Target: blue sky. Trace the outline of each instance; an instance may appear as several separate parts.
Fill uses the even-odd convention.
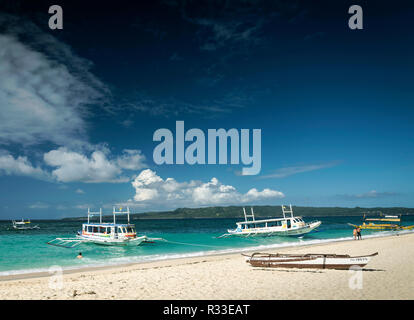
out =
[[[163,1],[139,5],[121,1],[114,7],[92,1],[86,5],[76,1],[59,1],[63,9],[64,30],[49,30],[48,2],[4,2],[0,8],[0,219],[19,218],[57,218],[83,215],[88,206],[109,212],[114,204],[130,205],[134,212],[140,212],[215,205],[291,203],[295,205],[363,207],[388,206],[414,207],[413,96],[413,6],[397,1],[391,7],[380,1],[324,1],[311,5],[304,1],[253,1],[199,2]],[[155,165],[152,155],[157,142],[152,141],[153,132],[160,128],[174,129],[177,120],[184,120],[186,129],[262,129],[261,173],[254,176],[240,176],[242,165]],[[364,11],[364,30],[348,29],[348,7],[359,3]]]

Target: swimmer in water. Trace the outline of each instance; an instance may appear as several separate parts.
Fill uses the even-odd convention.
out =
[[[81,252],[80,251],[77,257],[78,259],[82,259],[83,257]]]

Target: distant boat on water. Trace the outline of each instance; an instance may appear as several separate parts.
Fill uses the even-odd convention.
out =
[[[22,221],[17,221],[13,220],[12,223],[13,228],[17,230],[28,230],[39,229],[41,228],[37,225],[32,225],[30,220],[24,221],[24,219],[20,220]]]
[[[379,217],[367,218],[364,213],[363,220],[363,224],[359,225],[348,223],[348,225],[362,229],[373,230],[409,230],[414,229],[414,225],[408,226],[401,226],[401,215],[382,215],[381,212]]]

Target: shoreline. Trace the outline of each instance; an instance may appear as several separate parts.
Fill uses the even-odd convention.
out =
[[[262,252],[301,253],[326,253],[347,254],[354,256],[379,253],[369,264],[360,271],[347,270],[313,269],[256,268],[249,265],[239,253],[224,254],[138,263],[65,272],[62,276],[51,275],[21,279],[11,279],[0,282],[0,299],[38,300],[61,299],[77,300],[82,299],[126,299],[163,300],[167,299],[204,300],[238,300],[313,299],[414,299],[412,287],[414,280],[412,270],[414,263],[414,232],[383,237],[368,238],[361,240],[349,240],[266,250]],[[361,277],[361,287],[354,289],[351,282]],[[55,283],[56,279],[62,283],[61,287],[56,287]]]
[[[243,253],[247,254],[257,252],[257,249],[246,247],[248,248],[227,249],[223,249],[223,251],[230,250],[236,250],[232,252],[215,252],[209,253],[209,250],[206,254],[183,257],[174,257],[144,261],[119,263],[101,265],[85,266],[78,267],[70,266],[62,268],[62,274],[67,275],[87,272],[102,271],[137,266],[152,264],[161,264],[171,262],[175,262],[179,265],[181,261],[205,259],[212,257],[235,256],[241,255]],[[282,246],[269,247],[262,250],[263,252],[280,251],[284,251],[296,248],[304,249],[318,247],[328,246],[334,244],[346,242],[359,241],[349,237],[350,238],[324,239],[323,242],[311,243],[293,243]],[[52,276],[50,272],[45,270],[43,271],[27,272],[24,269],[20,270],[16,270],[16,273],[7,275],[0,275],[0,282],[43,278]],[[414,234],[414,232],[402,232],[395,234],[385,234],[380,235],[374,234],[366,236],[362,241],[372,239],[381,238],[398,237],[411,234]],[[14,272],[13,270],[3,272]]]

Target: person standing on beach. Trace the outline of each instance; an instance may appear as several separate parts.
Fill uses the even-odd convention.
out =
[[[358,240],[362,240],[361,231],[361,230],[358,226],[357,231],[357,236]]]
[[[357,240],[357,228],[354,228],[353,230],[353,234],[354,240]]]

